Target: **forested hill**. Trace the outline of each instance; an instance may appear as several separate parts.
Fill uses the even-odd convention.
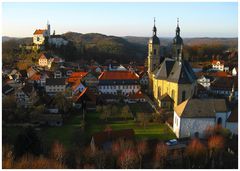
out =
[[[238,46],[238,38],[217,38],[203,37],[199,37],[201,38],[195,37],[197,38],[183,38],[184,44],[188,46],[203,45],[209,45],[209,46],[218,44],[219,45],[224,45],[233,48],[237,48]],[[145,45],[148,43],[149,37],[141,37],[127,36],[122,38],[126,39],[129,42],[143,44],[141,45]],[[166,46],[172,43],[173,38],[165,37],[160,37],[160,39],[161,45]]]
[[[73,32],[68,32],[61,35],[71,42],[65,47],[58,48],[51,47],[47,49],[53,52],[62,57],[67,61],[76,61],[82,59],[88,60],[93,59],[103,64],[107,59],[112,59],[117,61],[121,63],[128,63],[131,61],[135,61],[143,64],[144,60],[147,56],[147,45],[149,38],[147,37],[131,37],[133,36],[123,37],[109,36],[97,33],[92,33],[84,34]],[[212,58],[212,55],[221,55],[225,51],[231,49],[237,50],[238,44],[238,38],[184,38],[184,45],[185,43],[184,52],[185,56],[189,59],[195,60],[197,58],[200,58],[196,60],[208,60]],[[3,51],[3,62],[11,62],[17,56],[24,56],[24,54],[18,54],[23,52],[16,49],[21,44],[32,44],[32,37],[24,38],[2,37],[3,43],[2,47]],[[171,50],[172,38],[160,38],[161,46],[167,46],[167,48],[163,48],[164,56],[168,56]]]
[[[106,60],[107,59],[115,59],[119,61],[120,62],[125,63],[134,60],[141,60],[146,57],[147,53],[147,47],[148,46],[137,43],[130,42],[123,38],[114,36],[107,36],[102,34],[94,33],[83,34],[74,32],[70,32],[63,34],[63,36],[72,42],[77,48],[82,50],[83,57],[86,57],[96,59],[97,61],[102,62]]]

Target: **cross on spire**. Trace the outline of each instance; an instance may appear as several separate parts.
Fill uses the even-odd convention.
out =
[[[155,25],[155,16],[154,18],[154,27]]]
[[[177,25],[179,28],[179,18],[177,18]]]

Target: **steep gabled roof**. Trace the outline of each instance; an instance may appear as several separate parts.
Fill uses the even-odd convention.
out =
[[[42,29],[39,29],[35,30],[34,34],[33,32],[34,35],[39,34],[45,34],[43,33],[47,30]]]
[[[158,79],[169,80],[167,81],[183,84],[193,83],[196,79],[196,77],[191,67],[187,61],[183,60],[182,61],[182,62],[171,60],[173,59],[166,58],[163,62],[160,67],[155,73],[155,78]]]
[[[225,99],[188,99],[186,100],[174,108],[174,110],[180,118],[211,118],[215,117],[217,111],[218,112],[227,112],[227,107]]]

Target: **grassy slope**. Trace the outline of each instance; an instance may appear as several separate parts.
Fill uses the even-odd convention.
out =
[[[114,130],[124,129],[128,129],[129,128],[134,129],[136,137],[137,138],[141,139],[142,138],[157,138],[162,140],[166,140],[170,139],[175,138],[175,136],[173,132],[164,124],[154,123],[148,123],[145,129],[134,121],[132,120],[122,121],[108,122],[107,124],[102,122],[98,119],[99,117],[99,113],[95,112],[91,112],[93,113],[88,113],[87,120],[88,124],[89,123],[86,130],[89,135],[92,135],[93,133],[101,131],[108,125]]]

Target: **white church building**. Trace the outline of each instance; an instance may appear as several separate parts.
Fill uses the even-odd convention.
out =
[[[57,47],[60,47],[62,45],[67,45],[68,43],[68,42],[63,36],[59,35],[55,35],[55,31],[54,31],[52,36],[51,34],[51,27],[48,21],[46,29],[39,29],[35,30],[35,32],[33,34],[33,43],[38,46],[39,46],[43,45],[46,38],[48,38],[48,40],[49,44],[54,45]]]
[[[225,99],[191,99],[191,98],[186,100],[174,108],[173,126],[173,130],[177,137],[180,138],[199,136],[200,138],[204,137],[205,133],[205,131],[209,126],[213,126],[217,124],[221,124],[224,128],[226,128],[227,120],[230,114],[230,112],[228,111]]]

